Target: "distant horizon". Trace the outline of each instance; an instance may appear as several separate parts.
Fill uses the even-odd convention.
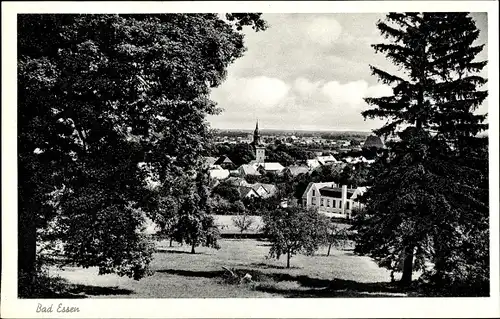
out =
[[[362,133],[368,135],[377,135],[371,130],[363,130],[341,129],[287,129],[267,128],[263,128],[259,127],[259,132],[271,131],[294,132],[317,132],[326,133],[330,132],[335,133],[335,132],[344,133]],[[250,133],[254,131],[254,128],[250,129],[244,128],[223,128],[209,127],[212,129],[222,131],[233,131],[248,132]],[[485,131],[478,133],[478,136],[489,136],[489,129],[486,129]]]
[[[324,129],[320,128],[316,129],[291,129],[269,128],[265,128],[259,127],[259,131],[263,132],[268,131],[273,131],[296,132],[341,132],[364,133],[369,133],[373,134],[373,130],[367,130],[345,129]],[[255,128],[229,128],[211,127],[211,129],[223,131],[244,131],[253,132]]]

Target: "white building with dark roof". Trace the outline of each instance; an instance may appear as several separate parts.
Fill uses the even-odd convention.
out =
[[[324,214],[329,217],[344,218],[351,218],[353,209],[360,207],[360,203],[357,201],[357,197],[361,195],[366,191],[367,187],[360,187],[353,189],[348,188],[346,184],[339,188],[335,182],[329,182],[327,183],[309,183],[302,197],[302,206],[309,208],[317,208],[319,212]]]

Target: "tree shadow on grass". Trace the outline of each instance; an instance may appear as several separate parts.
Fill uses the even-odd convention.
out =
[[[286,298],[357,298],[390,297],[404,297],[404,295],[395,295],[394,293],[374,292],[360,291],[348,289],[343,290],[335,289],[324,288],[314,289],[294,289],[280,288],[275,286],[269,285],[259,285],[254,289],[264,292],[273,294],[277,294],[281,295]]]
[[[246,274],[250,274],[255,285],[255,290],[269,293],[282,295],[284,297],[312,298],[357,297],[406,297],[408,293],[395,283],[381,282],[365,283],[349,280],[338,279],[336,278],[332,280],[315,278],[303,275],[296,276],[285,273],[264,273],[261,271],[253,269],[236,268],[232,270],[241,278]],[[165,269],[156,272],[192,277],[199,277],[219,279],[223,279],[227,273],[225,270],[217,271],[196,271]],[[300,288],[283,288],[279,287],[279,282],[296,282]]]
[[[130,295],[134,293],[132,290],[115,287],[108,287],[88,285],[78,284],[70,284],[66,282],[63,287],[61,284],[57,289],[48,289],[40,293],[32,298],[48,299],[83,299],[95,296]]]
[[[120,295],[129,295],[134,294],[132,290],[115,287],[106,287],[102,286],[84,285],[78,284],[73,286],[70,290],[73,294],[83,294],[89,296],[99,296]]]
[[[188,251],[182,251],[170,249],[162,248],[156,248],[155,252],[158,253],[162,253],[177,254],[181,254],[198,255],[209,255],[205,253],[201,253],[197,252],[194,254]]]
[[[278,281],[294,281],[300,284],[301,288],[307,289],[293,289],[281,288],[271,285],[260,285],[255,288],[257,290],[269,293],[280,294],[286,297],[311,298],[329,298],[342,297],[346,298],[353,297],[404,297],[407,295],[399,287],[393,284],[384,282],[364,283],[354,281],[339,279],[327,280],[315,278],[311,278],[307,276],[278,276]]]
[[[287,269],[285,266],[275,265],[267,264],[262,262],[260,263],[251,263],[250,266],[265,269]],[[299,269],[299,267],[296,267],[292,266],[288,269]],[[247,266],[247,264],[243,265],[241,266]]]
[[[154,272],[160,273],[164,273],[168,274],[175,275],[190,277],[214,278],[221,277],[223,276],[225,272],[224,270],[218,271],[192,271],[188,270],[172,269],[163,269],[161,270],[157,270]]]

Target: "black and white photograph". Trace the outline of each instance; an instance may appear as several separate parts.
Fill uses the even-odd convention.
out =
[[[291,2],[261,4],[214,3],[194,10],[196,2],[134,4],[128,11],[124,1],[91,8],[73,2],[20,6],[9,14],[9,29],[2,23],[2,35],[10,34],[8,59],[2,49],[3,80],[2,115],[2,144],[9,148],[9,166],[2,155],[2,174],[11,176],[2,182],[3,214],[2,317],[114,317],[132,316],[217,317],[309,317],[357,317],[384,316],[377,306],[394,307],[388,316],[500,316],[498,273],[498,3],[491,1],[420,1],[418,6],[402,1],[373,2],[365,8],[361,1],[326,3],[327,11],[300,1],[296,12]],[[407,306],[422,299],[433,303],[432,307]],[[454,305],[474,305],[460,313]],[[261,303],[276,309],[266,313]],[[156,314],[150,307],[163,307]]]

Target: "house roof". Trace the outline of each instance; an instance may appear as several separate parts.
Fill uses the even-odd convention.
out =
[[[323,187],[332,187],[332,185],[336,185],[336,183],[334,182],[328,182],[316,183],[310,182],[307,187],[302,196],[302,198],[308,197],[307,196],[307,194],[314,185],[315,187],[319,189]]]
[[[262,187],[263,188],[261,184],[257,183],[253,184],[250,184],[249,187],[250,187],[256,191],[256,193],[258,189]],[[265,187],[264,190],[266,190]]]
[[[315,159],[317,159],[319,163],[324,164],[331,162],[337,162],[337,160],[331,155],[327,156],[319,156]]]
[[[275,185],[271,184],[266,184],[260,183],[261,186],[270,194],[272,194],[277,191],[277,187]]]
[[[317,159],[307,159],[307,161],[306,161],[308,166],[311,166],[316,167],[320,165],[321,165]]]
[[[244,164],[240,166],[240,167],[245,175],[260,175],[260,174],[252,165]]]
[[[228,177],[230,173],[229,174],[229,170],[219,169],[213,169],[209,170],[210,177],[215,178],[224,179]]]
[[[296,176],[300,174],[309,172],[309,167],[305,166],[292,165],[292,166],[287,167],[287,168],[291,175]]]
[[[311,188],[314,184],[313,182],[310,182],[307,187],[302,196],[303,198],[307,197],[307,194]]]
[[[364,194],[367,190],[370,187],[363,186],[365,187],[357,187],[355,192],[353,196],[352,195],[351,199],[355,199],[359,196]]]
[[[238,177],[229,177],[226,181],[232,185],[237,186],[247,186],[249,185],[244,178]]]
[[[384,146],[381,139],[377,136],[375,135],[372,135],[368,136],[363,145],[363,148],[370,148],[374,147],[379,148],[383,148]]]
[[[203,158],[204,164],[210,167],[210,166],[214,165],[217,160],[217,158],[208,156]]]
[[[280,163],[276,162],[267,162],[262,164],[264,164],[264,170],[269,171],[280,171],[284,169],[284,168]]]
[[[217,160],[214,164],[220,165],[221,164],[234,164],[227,156],[223,155],[224,156],[219,157],[219,159],[217,159]]]
[[[334,187],[323,187],[319,189],[321,196],[324,196],[334,198],[342,198],[342,188]],[[355,191],[356,190],[351,189],[348,189],[347,192],[347,198],[350,199],[353,195]]]
[[[240,194],[241,197],[246,197],[248,194],[253,192],[257,197],[258,195],[253,188],[245,186],[238,186],[238,190]]]

